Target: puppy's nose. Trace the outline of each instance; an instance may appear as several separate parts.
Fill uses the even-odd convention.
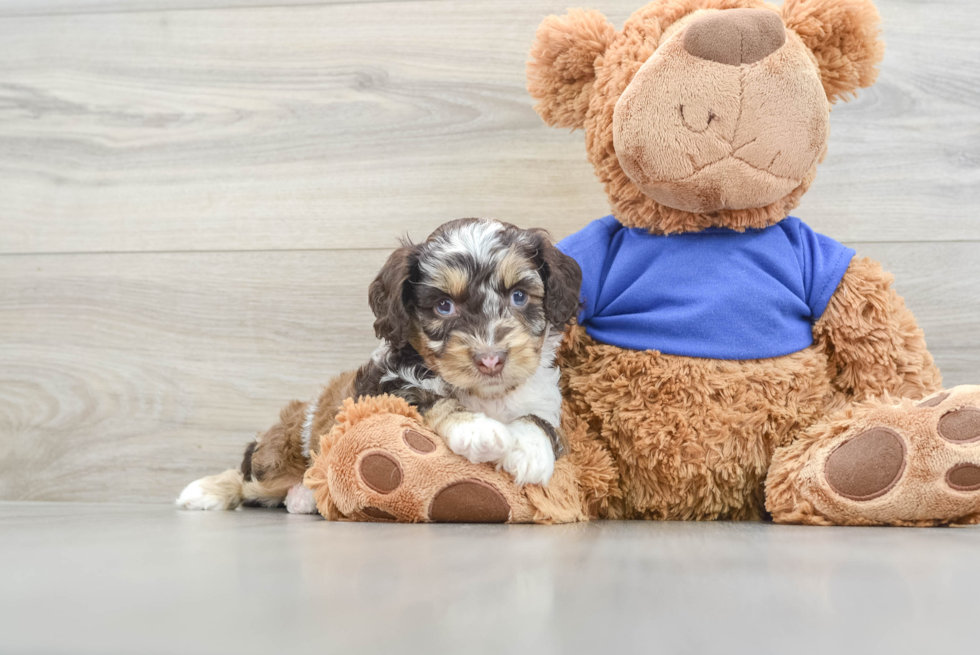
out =
[[[495,374],[500,372],[503,368],[506,361],[506,354],[499,351],[485,352],[474,354],[474,361],[479,371],[485,374]]]
[[[748,9],[744,8],[711,12],[692,21],[685,29],[683,39],[684,48],[692,55],[707,60],[735,66],[754,63],[774,52],[782,46],[786,39],[785,28],[779,15],[773,11],[762,9]]]

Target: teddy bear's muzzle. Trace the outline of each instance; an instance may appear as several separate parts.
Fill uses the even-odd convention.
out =
[[[644,195],[667,207],[694,213],[760,208],[781,200],[810,179],[825,150],[829,125],[828,101],[822,86],[819,72],[796,33],[785,30],[779,15],[769,9],[707,11],[665,41],[639,69],[618,100],[613,114],[613,138],[616,155],[625,174]]]
[[[754,63],[777,51],[786,41],[785,28],[779,15],[772,11],[760,9],[733,9],[708,13],[693,20],[684,30],[683,44],[688,53],[702,59],[734,66]]]

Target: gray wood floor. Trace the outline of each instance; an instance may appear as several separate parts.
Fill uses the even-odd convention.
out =
[[[271,0],[0,0],[0,499],[149,502],[171,499],[187,480],[234,464],[246,439],[273,420],[285,399],[305,396],[331,375],[359,363],[373,347],[365,287],[400,234],[421,238],[445,219],[482,214],[550,229],[560,238],[609,210],[585,157],[582,134],[548,129],[537,119],[524,88],[523,61],[540,18],[565,9],[565,0],[409,0],[397,2],[279,2]],[[889,49],[878,85],[833,112],[830,154],[798,215],[815,227],[884,262],[921,322],[948,384],[980,381],[980,225],[975,208],[980,182],[980,15],[975,0],[879,0]],[[592,2],[618,25],[640,4],[635,0]]]
[[[976,529],[810,528],[759,524],[611,522],[562,526],[404,525],[338,523],[269,509],[205,514],[152,505],[0,503],[0,577],[4,586],[0,598],[0,652],[60,654],[233,653],[237,655],[324,653],[531,653],[535,654],[724,653],[735,655],[858,653],[975,653],[976,589],[980,579]]]

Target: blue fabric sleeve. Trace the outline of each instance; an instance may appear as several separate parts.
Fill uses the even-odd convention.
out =
[[[611,215],[591,222],[584,228],[560,241],[556,247],[562,252],[576,260],[582,271],[582,279],[581,298],[583,309],[578,318],[579,324],[583,324],[594,315],[604,269],[612,238],[623,226]]]
[[[806,292],[806,302],[811,312],[811,321],[819,319],[837,288],[851,261],[856,254],[854,250],[830,238],[815,232],[800,220],[799,224],[799,235],[803,258],[804,287]]]

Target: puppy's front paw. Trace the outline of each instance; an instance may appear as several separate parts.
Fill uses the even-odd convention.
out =
[[[530,422],[516,421],[508,426],[516,442],[501,464],[504,470],[513,475],[516,483],[520,485],[527,484],[536,484],[547,485],[554,471],[555,463],[554,451],[550,438],[537,426]]]
[[[492,462],[498,462],[510,451],[514,444],[514,438],[507,426],[500,422],[477,413],[471,419],[459,422],[455,422],[444,428],[442,435],[452,451],[475,463]]]

